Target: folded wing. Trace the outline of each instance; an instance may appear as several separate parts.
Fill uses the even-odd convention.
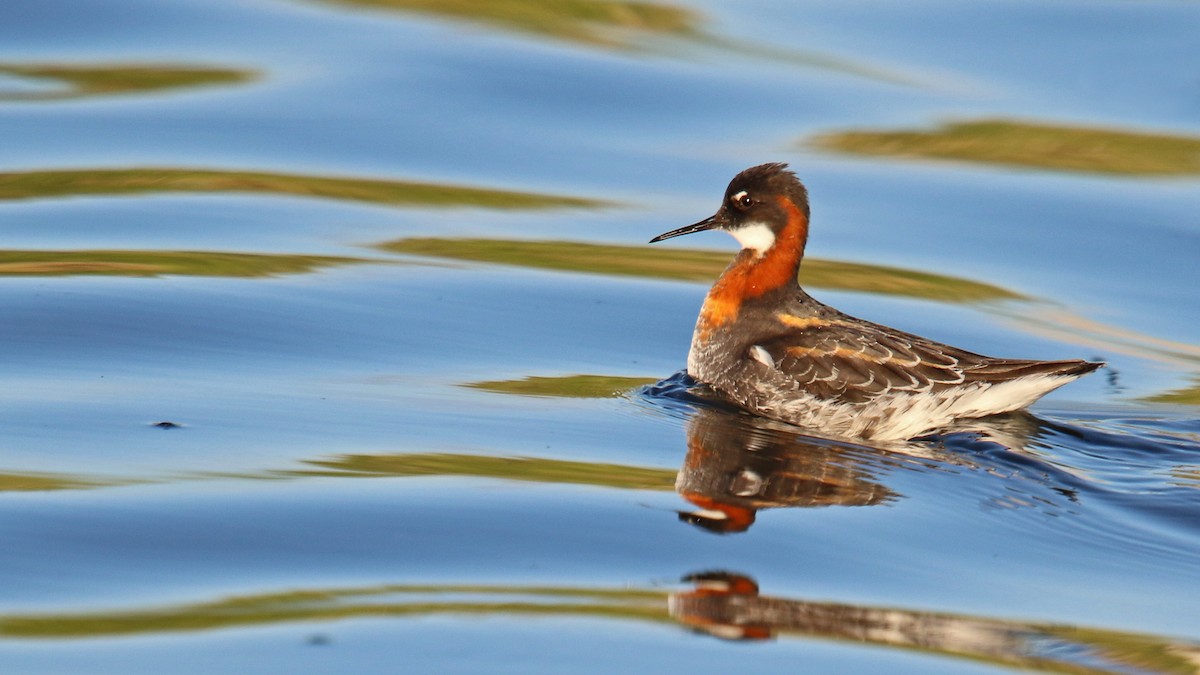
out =
[[[904,393],[931,393],[971,384],[991,385],[1027,377],[1046,376],[1077,376],[1103,365],[1081,361],[1040,361],[1003,359],[987,357],[864,321],[845,316],[825,321],[790,321],[797,327],[754,345],[756,360],[774,366],[795,388],[823,399],[836,399],[849,403],[865,403],[881,397]]]

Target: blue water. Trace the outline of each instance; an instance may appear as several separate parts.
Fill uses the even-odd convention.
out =
[[[372,260],[269,275],[29,273],[0,266],[0,655],[12,672],[546,672],[809,670],[816,672],[1196,672],[1200,661],[1200,412],[1176,393],[1200,382],[1198,181],[836,156],[804,144],[817,133],[859,128],[925,128],[946,120],[995,117],[1198,136],[1195,51],[1200,7],[1188,2],[790,3],[681,3],[700,17],[690,37],[628,32],[613,44],[526,33],[493,23],[292,0],[13,2],[0,23],[0,64],[171,64],[253,71],[248,82],[85,96],[27,96],[70,86],[13,75],[0,78],[0,188],[25,171],[162,167],[416,181],[596,198],[612,206],[531,210],[372,203],[248,190],[47,195],[0,199],[4,251],[169,251],[346,256]],[[959,303],[817,288],[813,295],[848,312],[980,352],[1019,357],[1104,359],[1110,367],[1048,396],[1030,411],[888,450],[818,439],[696,399],[679,375],[706,284],[387,254],[374,245],[410,237],[558,240],[639,246],[652,236],[710,215],[734,172],[764,161],[790,161],[813,197],[812,257],[922,270],[1006,288],[1025,300]],[[520,395],[465,385],[584,374],[640,379],[613,396]],[[754,514],[749,525],[720,535],[696,525],[697,499]],[[715,572],[758,587],[735,592],[682,579]],[[733,242],[714,232],[684,243],[732,254]]]

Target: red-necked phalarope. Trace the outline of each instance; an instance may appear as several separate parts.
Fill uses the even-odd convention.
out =
[[[771,163],[747,169],[731,180],[718,213],[697,223],[656,236],[651,242],[710,229],[722,229],[737,239],[742,248],[708,293],[698,318],[688,358],[688,375],[714,388],[751,412],[810,428],[820,434],[885,441],[908,439],[940,428],[959,418],[979,417],[1024,408],[1044,394],[1104,365],[1081,360],[1039,361],[987,357],[847,315],[812,299],[799,285],[796,277],[806,244],[810,213],[806,189],[785,164]]]

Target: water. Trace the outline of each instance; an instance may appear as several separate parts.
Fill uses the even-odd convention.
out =
[[[12,2],[0,27],[0,348],[4,386],[0,396],[0,655],[13,672],[200,672],[249,667],[258,672],[517,672],[771,669],[860,672],[1195,672],[1200,666],[1200,458],[1196,172],[1124,175],[997,163],[845,155],[813,147],[816,135],[859,129],[928,130],[947,120],[999,119],[1196,138],[1194,46],[1200,8],[1183,2],[927,3],[891,7],[820,3],[688,3],[631,29],[489,16],[440,16],[317,1],[93,2]],[[710,233],[683,243],[713,252],[678,270],[676,249],[642,250],[649,237],[710,215],[729,177],[752,163],[790,161],[813,195],[810,291],[845,311],[982,352],[1033,358],[1102,358],[1110,367],[1056,392],[1024,413],[886,450],[815,438],[696,399],[680,375],[700,298],[734,242]],[[939,275],[919,282],[894,268]]]

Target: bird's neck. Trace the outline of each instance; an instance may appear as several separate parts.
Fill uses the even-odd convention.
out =
[[[798,287],[797,274],[804,252],[808,231],[808,220],[804,213],[789,200],[779,199],[788,217],[786,226],[778,232],[772,245],[765,251],[761,252],[751,249],[742,249],[708,293],[698,321],[697,336],[704,339],[714,330],[736,319],[744,302],[755,299],[782,288]]]

